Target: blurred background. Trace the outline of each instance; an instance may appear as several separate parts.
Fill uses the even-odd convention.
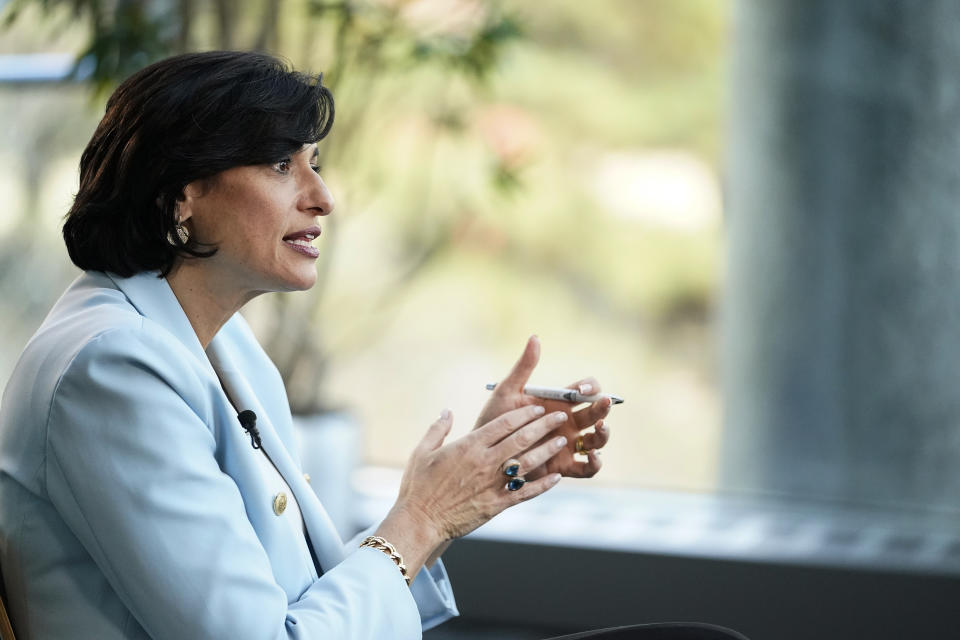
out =
[[[337,125],[320,147],[322,172],[339,204],[324,226],[318,284],[311,292],[258,298],[244,312],[286,380],[308,471],[345,534],[377,518],[389,506],[406,455],[443,407],[454,410],[456,435],[469,430],[491,383],[505,374],[533,332],[544,346],[532,383],[560,387],[590,374],[627,401],[613,410],[602,472],[589,482],[568,480],[542,499],[508,512],[452,548],[447,557],[463,616],[427,637],[530,638],[602,625],[695,618],[731,625],[756,638],[878,638],[960,633],[949,615],[960,585],[960,396],[955,390],[960,343],[952,328],[960,314],[960,222],[954,210],[960,190],[959,6],[943,2],[916,7],[904,1],[560,0],[0,0],[0,384],[4,384],[24,344],[77,270],[68,261],[58,230],[76,188],[78,159],[116,82],[152,61],[177,52],[218,48],[260,49],[285,57],[298,69],[323,73],[337,100]],[[506,567],[518,582],[506,592],[491,567]]]

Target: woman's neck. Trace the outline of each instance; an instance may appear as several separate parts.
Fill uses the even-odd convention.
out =
[[[230,286],[227,279],[219,277],[200,260],[183,260],[176,265],[165,278],[184,311],[200,342],[201,346],[205,349],[219,330],[244,304],[257,295],[256,292],[242,291]]]

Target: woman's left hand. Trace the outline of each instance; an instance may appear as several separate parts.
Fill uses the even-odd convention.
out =
[[[610,431],[603,421],[612,405],[608,397],[574,411],[576,405],[566,402],[541,399],[523,393],[523,389],[539,360],[540,344],[536,336],[530,336],[523,353],[506,378],[499,382],[481,411],[474,428],[487,423],[506,412],[529,404],[541,404],[547,412],[562,411],[568,414],[568,421],[549,436],[566,435],[569,455],[562,453],[554,456],[545,464],[535,469],[521,470],[526,479],[533,480],[550,473],[559,473],[566,477],[586,478],[594,476],[602,466],[598,451],[609,441]],[[567,386],[585,395],[601,393],[601,386],[592,376]],[[574,458],[577,440],[582,434],[583,448],[587,453],[587,461],[580,461]],[[581,433],[592,426],[593,432]]]

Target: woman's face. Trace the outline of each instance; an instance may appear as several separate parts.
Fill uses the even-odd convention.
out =
[[[272,165],[236,167],[225,171],[208,180],[191,183],[184,191],[185,199],[180,208],[181,220],[195,241],[217,245],[215,256],[197,260],[192,266],[203,269],[223,291],[239,291],[245,294],[309,289],[316,281],[315,261],[320,252],[310,243],[320,235],[319,217],[329,214],[334,206],[333,198],[319,175],[316,165],[317,147],[311,144]]]

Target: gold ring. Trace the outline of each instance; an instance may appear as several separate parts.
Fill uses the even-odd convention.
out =
[[[576,440],[576,453],[586,455],[588,454],[588,450],[585,449],[584,444],[584,435],[579,435]]]
[[[519,476],[519,472],[520,464],[517,459],[511,458],[504,463],[502,467],[502,471],[505,476],[510,477],[515,477]]]

